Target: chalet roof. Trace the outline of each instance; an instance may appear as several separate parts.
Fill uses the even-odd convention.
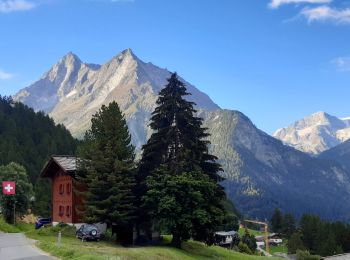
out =
[[[74,156],[52,156],[52,159],[56,161],[61,167],[63,169],[67,172],[74,171],[76,171],[76,159],[78,159]]]
[[[65,155],[53,155],[50,159],[45,165],[41,172],[40,176],[43,177],[49,177],[57,171],[57,167],[61,168],[63,171],[70,175],[73,175],[77,168],[76,163],[77,159],[75,156]]]

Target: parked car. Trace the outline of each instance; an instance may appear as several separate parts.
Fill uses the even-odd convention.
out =
[[[51,225],[52,223],[52,219],[50,218],[41,218],[39,217],[35,223],[35,229],[38,229],[44,226]]]
[[[83,224],[76,232],[76,237],[82,240],[83,241],[99,241],[101,234],[97,226],[92,224]]]

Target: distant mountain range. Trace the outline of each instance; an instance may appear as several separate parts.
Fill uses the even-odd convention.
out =
[[[330,115],[324,112],[318,112],[302,119],[285,128],[279,129],[272,135],[286,144],[293,147],[298,150],[314,155],[319,154],[342,143],[350,138],[350,118],[339,118]]]
[[[182,79],[192,94],[189,98],[197,104],[198,115],[204,118],[204,123],[211,135],[211,152],[217,155],[223,166],[226,179],[223,183],[229,196],[243,213],[251,217],[268,218],[276,206],[299,217],[303,212],[316,213],[325,218],[334,219],[350,220],[350,206],[347,202],[350,198],[350,183],[349,174],[340,162],[315,158],[294,149],[256,128],[252,122],[241,112],[221,109],[204,93]],[[17,93],[14,99],[22,102],[38,110],[42,110],[49,114],[57,123],[63,123],[78,138],[90,127],[90,118],[102,105],[116,100],[126,116],[133,142],[139,151],[151,133],[147,123],[154,108],[158,93],[165,84],[171,72],[140,60],[129,48],[103,65],[83,63],[75,54],[69,53],[50,69],[41,79]]]

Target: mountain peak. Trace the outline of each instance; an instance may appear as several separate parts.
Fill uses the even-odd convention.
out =
[[[71,51],[68,52],[68,53],[61,58],[60,62],[62,63],[62,62],[66,63],[68,60],[68,62],[73,61],[79,61],[81,64],[81,61],[79,57],[74,53]]]
[[[326,120],[334,118],[335,117],[325,112],[321,111],[318,112],[314,113],[309,117],[312,118],[322,120]]]
[[[124,50],[121,52],[123,54],[134,55],[134,54],[131,48],[128,48]]]
[[[344,141],[350,137],[350,123],[344,120],[342,120],[325,112],[321,111],[312,114],[300,120],[299,120],[285,128],[280,129],[275,132],[274,136],[282,141],[286,144],[304,152],[314,154],[318,154],[335,146]]]
[[[134,53],[131,48],[128,48],[124,50],[115,57],[118,58],[127,58],[127,57],[132,59],[135,60],[139,60],[137,56]]]

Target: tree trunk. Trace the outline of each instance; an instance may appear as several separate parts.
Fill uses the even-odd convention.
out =
[[[171,246],[178,248],[181,248],[181,238],[178,232],[173,232],[172,236],[173,236],[171,243]]]

